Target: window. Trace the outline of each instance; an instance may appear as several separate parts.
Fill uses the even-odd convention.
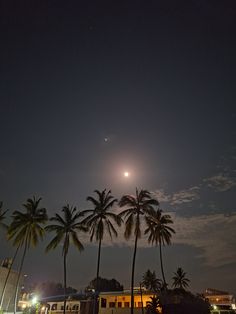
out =
[[[57,304],[53,304],[51,310],[57,310]]]
[[[141,308],[142,306],[142,302],[138,302],[138,307]]]
[[[124,302],[124,307],[129,307],[129,302]]]
[[[118,302],[118,308],[121,308],[122,306],[122,302]]]
[[[115,302],[109,302],[109,308],[114,308],[115,306]]]
[[[102,308],[106,308],[107,300],[105,298],[101,298],[101,306]]]

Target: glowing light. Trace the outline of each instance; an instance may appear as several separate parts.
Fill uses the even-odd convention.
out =
[[[129,172],[125,171],[127,172],[124,172],[124,177],[129,177],[130,173],[129,175]]]
[[[34,306],[38,301],[38,298],[39,297],[35,296],[31,299],[33,300],[31,301]]]

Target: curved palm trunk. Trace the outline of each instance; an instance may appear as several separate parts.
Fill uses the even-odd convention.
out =
[[[160,259],[161,264],[161,268],[162,276],[165,289],[166,287],[166,282],[164,272],[163,266],[162,253],[162,245],[160,240],[159,245]]]
[[[98,252],[97,265],[96,281],[95,292],[93,308],[93,314],[97,313],[96,312],[97,294],[98,296],[99,290],[99,286],[98,282],[99,278],[100,264],[101,247],[101,237],[99,240]]]
[[[19,245],[16,250],[14,255],[13,258],[12,262],[8,270],[8,272],[4,283],[3,288],[1,295],[0,307],[0,311],[2,309],[5,293],[7,284],[11,271],[13,265],[15,260],[20,247],[20,245]]]
[[[63,265],[64,269],[64,304],[63,313],[65,314],[66,312],[66,296],[67,280],[67,274],[66,259],[67,255],[65,252],[64,257]]]
[[[137,246],[138,236],[136,233],[135,239],[135,243],[133,256],[132,267],[131,284],[131,308],[130,313],[133,314],[134,312],[134,290],[133,292],[134,284],[134,280],[135,264],[136,256]]]
[[[22,271],[23,264],[25,259],[26,254],[28,245],[28,237],[27,235],[26,239],[23,253],[20,266],[18,275],[17,279],[15,292],[14,299],[14,314],[16,314],[17,310],[17,299],[19,287],[19,283]]]

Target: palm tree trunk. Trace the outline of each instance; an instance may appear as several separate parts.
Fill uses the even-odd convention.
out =
[[[64,257],[64,265],[63,263],[64,269],[64,304],[63,313],[65,314],[66,312],[66,296],[67,280],[67,275],[66,260],[67,255],[65,252]]]
[[[100,262],[101,246],[101,239],[100,237],[99,242],[98,252],[97,267],[96,282],[96,292],[98,292],[98,285],[99,287],[98,282],[99,276],[100,266]]]
[[[161,268],[162,276],[165,289],[166,287],[166,282],[164,272],[163,266],[162,253],[162,245],[160,240],[159,245],[160,258]]]
[[[26,237],[24,249],[22,257],[20,266],[18,275],[17,279],[15,292],[14,299],[14,314],[16,314],[17,308],[17,299],[19,287],[19,283],[22,271],[22,269],[23,265],[27,250],[28,244],[28,234]]]
[[[99,286],[98,282],[99,278],[100,264],[101,247],[101,237],[99,240],[98,252],[97,265],[96,281],[95,290],[94,299],[93,310],[93,314],[97,313],[96,312],[97,295],[99,292]]]
[[[2,309],[4,297],[7,284],[11,271],[13,265],[15,260],[20,247],[20,245],[19,245],[16,250],[14,255],[13,258],[12,262],[8,270],[8,272],[4,283],[3,288],[1,295],[0,307],[0,311]]]
[[[135,243],[133,256],[132,267],[131,284],[131,308],[130,313],[133,314],[134,312],[134,277],[135,267],[135,263],[137,247],[138,236],[136,233],[135,239]]]

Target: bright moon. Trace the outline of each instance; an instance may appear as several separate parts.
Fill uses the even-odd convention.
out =
[[[129,177],[129,172],[124,172],[124,177]]]

